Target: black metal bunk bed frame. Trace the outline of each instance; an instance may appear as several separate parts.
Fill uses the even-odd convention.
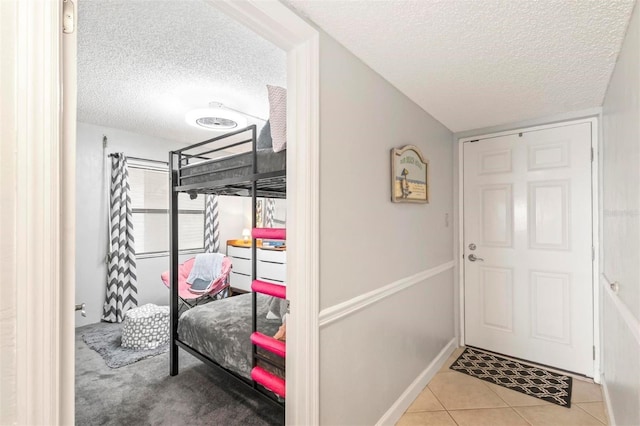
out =
[[[179,309],[178,286],[178,256],[179,252],[178,233],[178,193],[201,194],[236,195],[243,196],[247,190],[252,199],[252,229],[256,229],[256,205],[257,197],[286,198],[286,166],[280,170],[258,173],[258,164],[256,126],[251,125],[245,128],[194,144],[179,150],[169,152],[170,204],[169,210],[170,222],[170,376],[176,376],[179,371],[179,347],[208,365],[256,391],[262,398],[283,408],[285,402],[252,380],[248,380],[235,372],[227,369],[214,360],[179,339],[178,332]],[[217,158],[208,156],[233,147],[251,143],[251,174],[237,177],[184,184],[183,167],[189,165],[194,161],[203,162]],[[212,144],[250,132],[251,137],[215,148],[209,148]],[[252,366],[255,367],[258,359],[276,367],[282,367],[257,353],[256,345],[252,345]],[[257,295],[252,291],[252,332],[257,331]],[[255,238],[252,245],[252,279],[256,279],[256,243]],[[217,172],[243,168],[247,165],[238,165],[217,170]],[[189,177],[206,176],[206,172],[188,175]],[[200,152],[189,153],[196,149],[204,149]]]

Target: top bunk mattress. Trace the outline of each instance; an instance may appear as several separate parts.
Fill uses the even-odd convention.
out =
[[[216,181],[221,181],[240,180],[253,176],[253,167],[252,162],[253,152],[246,152],[225,157],[203,161],[190,165],[181,166],[180,174],[180,186],[200,184],[215,184]],[[286,149],[277,153],[270,149],[265,149],[256,151],[257,174],[276,172],[282,172],[283,177],[286,172]]]

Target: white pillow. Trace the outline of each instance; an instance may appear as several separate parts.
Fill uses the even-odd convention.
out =
[[[279,152],[286,149],[286,89],[282,87],[267,85],[268,93],[268,97],[270,108],[270,115],[269,120],[271,128],[271,133],[273,149],[274,152]]]

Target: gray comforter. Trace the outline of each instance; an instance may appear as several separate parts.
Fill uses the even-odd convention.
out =
[[[189,309],[179,318],[178,335],[180,340],[217,362],[222,366],[247,378],[250,377],[252,349],[250,338],[251,330],[251,293],[248,293],[223,299]],[[257,314],[259,331],[269,336],[273,336],[281,324],[281,319],[266,320],[270,297],[258,294]]]

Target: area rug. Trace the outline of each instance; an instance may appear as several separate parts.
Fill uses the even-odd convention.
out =
[[[552,372],[536,367],[524,364],[489,353],[467,347],[457,360],[451,365],[450,369],[481,379],[530,396],[568,408],[571,406],[572,377]]]
[[[78,330],[81,334],[83,340],[89,347],[100,354],[109,368],[119,368],[136,362],[140,360],[161,354],[169,350],[169,343],[160,346],[155,349],[149,350],[140,350],[121,347],[121,335],[122,323],[107,323],[103,322],[82,327]]]

